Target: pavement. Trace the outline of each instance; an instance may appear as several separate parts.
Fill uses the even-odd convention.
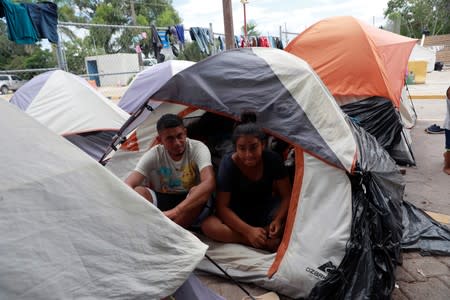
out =
[[[412,84],[407,86],[411,94],[412,100],[423,99],[445,99],[445,93],[447,89],[450,84],[449,80],[450,74],[450,70],[444,71],[435,71],[427,73],[426,77],[425,84]]]

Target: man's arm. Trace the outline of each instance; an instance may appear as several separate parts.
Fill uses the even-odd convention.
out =
[[[205,204],[208,200],[215,188],[215,181],[213,168],[212,166],[208,166],[203,168],[200,172],[200,178],[201,182],[196,186],[192,187],[187,196],[185,200],[180,203],[174,208],[170,210],[164,212],[166,216],[173,220],[173,219],[177,218],[183,214],[184,212],[188,212],[195,208]]]
[[[133,189],[138,186],[144,181],[145,177],[145,176],[140,173],[136,171],[132,171],[126,179],[125,178],[125,183]]]

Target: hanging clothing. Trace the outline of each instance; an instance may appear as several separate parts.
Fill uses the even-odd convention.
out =
[[[238,36],[234,36],[235,48],[239,48],[241,47],[240,42],[240,38]]]
[[[270,47],[269,39],[265,36],[260,36],[258,39],[258,43],[259,47]]]
[[[178,34],[176,29],[175,26],[168,26],[168,28],[166,31],[165,35],[166,39],[169,43],[171,45],[179,44],[178,43],[179,39],[178,38]]]
[[[46,1],[34,4],[32,3],[24,3],[33,24],[40,39],[47,38],[49,42],[54,43],[58,43],[57,22],[58,24],[57,15],[57,5],[54,3]]]
[[[276,44],[276,48],[283,50],[284,49],[282,41],[277,37],[275,38]]]
[[[269,36],[268,38],[270,43],[270,45],[272,48],[276,48],[276,45],[275,40],[273,36]]]
[[[152,45],[154,52],[154,57],[157,59],[158,63],[164,61],[164,56],[160,53],[163,46],[162,41],[155,26],[156,25],[151,25],[152,41]]]
[[[39,39],[38,34],[34,26],[26,8],[23,4],[15,4],[8,0],[0,0],[0,5],[2,8],[0,11],[0,17],[6,16],[8,32],[8,39],[19,44],[32,44],[36,43]]]
[[[225,42],[223,37],[221,36],[219,36],[218,39],[219,43],[219,47],[221,51],[225,50]]]
[[[210,41],[209,32],[210,31],[204,28],[195,27],[191,27],[189,31],[192,40],[196,42],[199,47],[201,52],[210,55],[209,45],[214,43]]]
[[[179,42],[181,42],[184,46],[185,41],[184,30],[184,26],[181,24],[179,24],[175,26],[178,36],[178,38]]]

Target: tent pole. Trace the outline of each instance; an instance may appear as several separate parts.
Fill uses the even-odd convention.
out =
[[[221,267],[210,257],[206,254],[205,253],[205,257],[212,263],[228,278],[234,283],[246,294],[253,300],[256,300],[251,294],[232,277]]]

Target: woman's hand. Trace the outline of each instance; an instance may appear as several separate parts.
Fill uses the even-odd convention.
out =
[[[258,227],[251,227],[251,228],[247,233],[247,238],[249,242],[253,247],[257,248],[261,248],[265,246],[267,239],[267,232],[264,228]]]
[[[280,236],[282,229],[283,225],[280,219],[275,219],[270,223],[269,228],[269,232],[268,236],[272,239]]]

